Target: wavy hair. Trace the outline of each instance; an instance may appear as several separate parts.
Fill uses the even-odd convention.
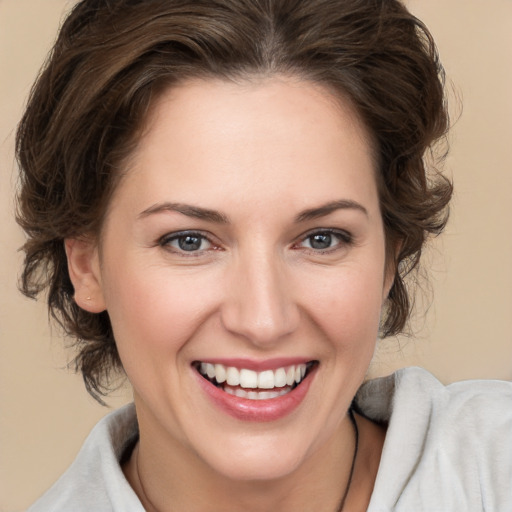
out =
[[[410,314],[411,301],[404,279],[418,264],[426,238],[440,233],[445,225],[453,186],[425,158],[437,141],[443,140],[449,126],[444,96],[444,74],[432,36],[423,24],[396,0],[82,0],[76,5],[63,24],[55,44],[33,88],[17,133],[17,157],[20,168],[17,220],[26,232],[25,260],[19,288],[31,298],[46,290],[49,310],[77,344],[76,368],[82,372],[87,390],[98,400],[108,392],[111,379],[122,368],[107,311],[96,315],[80,309],[74,301],[63,242],[67,238],[99,233],[109,200],[120,175],[120,165],[133,148],[151,103],[160,90],[193,77],[236,79],[279,74],[293,75],[323,85],[352,104],[374,141],[377,164],[377,179],[386,237],[388,262],[396,272],[381,324],[382,337],[402,332]]]

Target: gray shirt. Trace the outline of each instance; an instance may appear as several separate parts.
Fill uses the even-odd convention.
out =
[[[419,368],[406,368],[389,376],[364,383],[356,397],[357,408],[368,418],[389,424],[378,474],[368,512],[512,512],[512,383],[501,381],[466,381],[444,386],[429,373]],[[30,508],[28,512],[88,512],[92,511],[143,512],[144,508],[125,478],[119,462],[124,451],[137,436],[137,424],[134,406],[130,404],[108,415],[99,422],[88,437],[73,464],[47,493]]]

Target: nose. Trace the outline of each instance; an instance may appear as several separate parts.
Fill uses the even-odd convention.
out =
[[[222,323],[227,330],[248,340],[254,345],[260,348],[270,348],[297,329],[299,322],[299,309],[293,298],[293,292],[291,283],[279,258],[269,254],[260,253],[252,255],[246,258],[240,258],[230,271],[225,298],[221,312]]]

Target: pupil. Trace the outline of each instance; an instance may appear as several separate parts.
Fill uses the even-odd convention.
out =
[[[201,245],[201,241],[200,237],[194,236],[187,236],[179,238],[178,242],[180,249],[184,250],[185,251],[194,251],[199,249]]]
[[[325,249],[330,247],[331,245],[332,238],[330,234],[316,234],[311,237],[311,247],[315,249]]]

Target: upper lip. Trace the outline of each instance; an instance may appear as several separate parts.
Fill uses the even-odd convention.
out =
[[[259,360],[247,358],[207,358],[195,360],[194,363],[203,362],[201,363],[221,364],[227,367],[234,367],[240,369],[247,369],[259,372],[267,370],[275,370],[279,368],[308,363],[314,361],[314,358],[297,357],[281,357],[279,358],[275,358],[263,360]]]

